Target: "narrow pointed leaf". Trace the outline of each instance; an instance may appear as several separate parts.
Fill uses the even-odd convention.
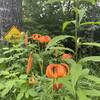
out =
[[[83,90],[84,93],[88,96],[100,96],[100,91],[95,89],[91,90]]]
[[[100,84],[100,78],[95,76],[89,75],[85,76],[86,78],[87,79],[88,79],[98,84]]]
[[[69,51],[73,53],[75,52],[72,50],[73,49],[62,47],[53,47],[49,48],[52,49],[56,50],[54,49],[60,50],[64,50]]]
[[[87,42],[85,43],[81,43],[80,45],[92,46],[100,47],[100,43],[96,43],[92,42],[91,43]]]
[[[79,60],[79,63],[82,63],[90,61],[99,62],[100,62],[100,56],[89,56],[91,57],[86,57]]]
[[[64,29],[67,28],[69,24],[74,23],[75,25],[75,20],[71,21],[65,21],[63,24],[62,31],[66,30]]]
[[[92,100],[90,98],[86,96],[84,92],[82,90],[78,90],[77,93],[77,94],[79,98],[79,100]]]
[[[83,22],[85,23],[81,23],[80,26],[87,25],[100,25],[100,22]]]
[[[74,37],[69,35],[60,35],[58,36],[57,36],[52,39],[51,40],[48,44],[46,48],[47,49],[48,49],[53,46],[57,45],[59,41],[63,40],[67,38],[73,38],[74,40]]]
[[[95,5],[97,0],[81,0],[79,1],[84,1],[88,3],[92,3],[90,4]]]

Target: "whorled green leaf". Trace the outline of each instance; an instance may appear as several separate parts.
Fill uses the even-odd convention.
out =
[[[66,27],[67,29],[68,25],[72,23],[75,24],[75,20],[71,21],[65,21],[63,24],[62,31],[66,30],[65,29]]]
[[[85,93],[84,93],[81,89],[77,91],[77,94],[79,98],[79,100],[93,100],[91,98],[87,97]]]
[[[80,45],[92,46],[100,47],[100,43],[96,43],[92,42],[91,43],[87,42],[83,43],[80,43]]]
[[[15,81],[13,80],[8,81],[5,85],[5,88],[2,90],[1,95],[3,97],[11,90],[15,83]]]
[[[71,79],[73,86],[75,86],[78,80],[79,79],[81,74],[82,74],[82,68],[81,64],[73,64],[71,67],[70,73],[71,77]]]
[[[57,36],[52,39],[51,40],[48,44],[46,48],[46,50],[50,48],[51,47],[53,47],[58,44],[58,42],[67,38],[71,38],[74,39],[74,37],[69,35],[60,35],[58,36]]]
[[[78,10],[79,18],[79,24],[81,22],[83,18],[85,13],[85,9],[80,9]]]
[[[25,93],[25,96],[28,100],[29,96],[29,92],[27,90]]]
[[[81,23],[80,26],[87,25],[100,25],[100,22],[83,22],[85,23]]]
[[[17,96],[16,100],[21,100],[23,98],[24,94],[24,92],[20,92]]]
[[[65,100],[73,100],[73,98],[71,98],[71,96],[66,95],[65,98]]]
[[[88,96],[100,96],[100,90],[93,89],[91,90],[83,90],[85,89],[81,90]]]
[[[16,86],[18,87],[22,87],[20,86],[24,84],[28,81],[21,79],[20,79],[20,76],[18,80],[16,80]]]
[[[68,81],[69,76],[66,77],[57,79],[59,80],[58,81],[58,82],[63,84],[69,92],[70,93],[74,95],[72,84],[70,81]]]
[[[88,57],[87,57],[80,59],[78,63],[82,63],[90,61],[99,62],[100,62],[100,56],[90,56]]]
[[[2,53],[5,54],[10,54],[15,51],[20,52],[24,50],[23,48],[14,48],[14,47]]]
[[[80,2],[83,1],[90,3],[93,5],[95,5],[97,0],[80,0]]]
[[[92,75],[88,75],[84,77],[87,79],[93,81],[98,84],[100,84],[100,78]]]
[[[1,75],[5,76],[10,74],[9,71],[4,70],[6,71],[1,71],[0,73],[0,77]]]
[[[5,62],[9,60],[9,58],[0,58],[0,64]]]
[[[43,62],[43,60],[39,54],[35,53],[33,53],[33,60],[34,58],[33,62]]]
[[[64,50],[74,53],[74,51],[72,49],[63,47],[52,47],[49,49],[58,50]]]
[[[4,84],[0,83],[0,90],[4,89],[5,85],[4,87]]]
[[[27,84],[21,84],[18,87],[20,89],[20,92],[17,94],[17,97],[16,100],[22,100],[22,99],[27,91],[28,89],[28,85]],[[17,87],[17,86],[16,87]]]
[[[49,0],[45,3],[48,4],[52,4],[56,2],[67,1],[65,0]]]
[[[48,0],[47,3],[49,4],[53,4],[51,3],[62,1],[60,0]]]
[[[76,65],[76,62],[72,59],[64,59],[64,62],[71,65],[72,66]]]
[[[26,74],[22,74],[22,76],[21,74],[19,78],[23,80],[27,80],[28,78]]]
[[[37,92],[34,91],[34,89],[29,89],[28,91],[30,96],[34,97],[38,95]]]
[[[84,68],[86,69],[83,69],[81,73],[80,78],[86,77],[89,73],[89,69],[88,68]]]
[[[1,49],[5,50],[9,50],[9,48],[7,47]]]
[[[79,24],[81,22],[83,18],[86,11],[86,9],[81,9],[83,8],[79,9],[75,7],[74,8],[75,13],[77,13],[79,17]]]

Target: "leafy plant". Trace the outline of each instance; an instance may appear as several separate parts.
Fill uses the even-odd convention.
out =
[[[99,100],[100,96],[100,79],[98,76],[92,75],[89,68],[88,67],[88,62],[100,62],[100,56],[95,55],[95,56],[78,57],[81,56],[77,53],[82,50],[82,46],[87,46],[91,47],[95,46],[96,47],[100,47],[100,43],[92,42],[83,42],[81,37],[78,36],[78,33],[81,28],[81,26],[91,24],[99,24],[99,22],[83,22],[82,18],[83,20],[86,11],[84,9],[80,9],[79,4],[79,2],[85,1],[87,0],[81,0],[83,1],[77,0],[72,0],[75,5],[75,6],[73,10],[75,14],[75,19],[70,21],[66,21],[63,25],[63,31],[67,28],[69,24],[73,23],[75,27],[73,36],[69,35],[60,35],[53,38],[52,39],[48,36],[43,36],[39,34],[35,34],[33,39],[29,32],[28,36],[26,40],[27,44],[24,43],[25,33],[23,37],[23,34],[21,40],[16,44],[11,44],[11,48],[2,48],[2,55],[0,55],[0,99],[3,100],[9,99],[10,100],[48,100]],[[50,64],[56,64],[56,65],[60,64],[60,68],[59,66],[56,71],[54,68],[53,72],[56,76],[58,75],[61,78],[55,77],[57,78],[48,78],[45,73],[46,73],[47,67]],[[70,75],[66,74],[66,69],[63,65],[63,77],[61,77],[61,74],[59,75],[54,73],[58,70],[58,73],[62,73],[59,69],[61,69],[63,63],[67,65],[69,69],[70,67]],[[63,41],[67,40],[71,41],[70,40],[74,42],[74,49],[67,47],[63,44]],[[94,5],[95,1],[93,0],[87,1],[87,2],[91,3]],[[52,3],[62,0],[53,0],[55,1],[50,0],[49,2]],[[63,54],[67,54],[67,57],[63,58]],[[47,73],[51,74],[51,71]],[[27,73],[26,69],[27,71],[28,69],[28,75]],[[31,61],[30,59],[31,56]]]

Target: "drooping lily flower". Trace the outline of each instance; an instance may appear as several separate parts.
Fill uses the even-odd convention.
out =
[[[72,56],[73,55],[69,54],[64,53],[62,56],[62,60],[72,58]]]
[[[51,78],[55,78],[64,77],[66,74],[66,68],[63,66],[59,64],[51,64],[47,66],[46,73],[47,77]]]
[[[62,83],[54,83],[53,86],[53,90],[58,91],[60,89],[62,89],[63,85]]]
[[[39,34],[33,34],[32,37],[33,40],[39,40],[41,37],[41,35]]]
[[[38,40],[42,43],[47,43],[52,39],[48,36],[40,36],[42,37]]]

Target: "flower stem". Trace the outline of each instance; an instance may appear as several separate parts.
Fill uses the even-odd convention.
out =
[[[79,24],[79,15],[77,11],[76,10],[75,20],[76,18],[75,29],[75,59],[77,62],[78,58],[78,42],[77,44],[78,36]],[[75,6],[78,10],[79,6],[79,0],[75,0]]]
[[[75,26],[75,59],[77,62],[78,58],[78,41],[77,43],[78,37],[79,25],[79,15],[78,11],[74,12],[76,13],[75,17],[76,21]],[[79,0],[74,0],[76,10],[77,9],[79,9]],[[77,100],[78,99],[76,91],[74,91],[75,93],[75,100]],[[76,87],[74,85],[74,90],[76,90]]]

